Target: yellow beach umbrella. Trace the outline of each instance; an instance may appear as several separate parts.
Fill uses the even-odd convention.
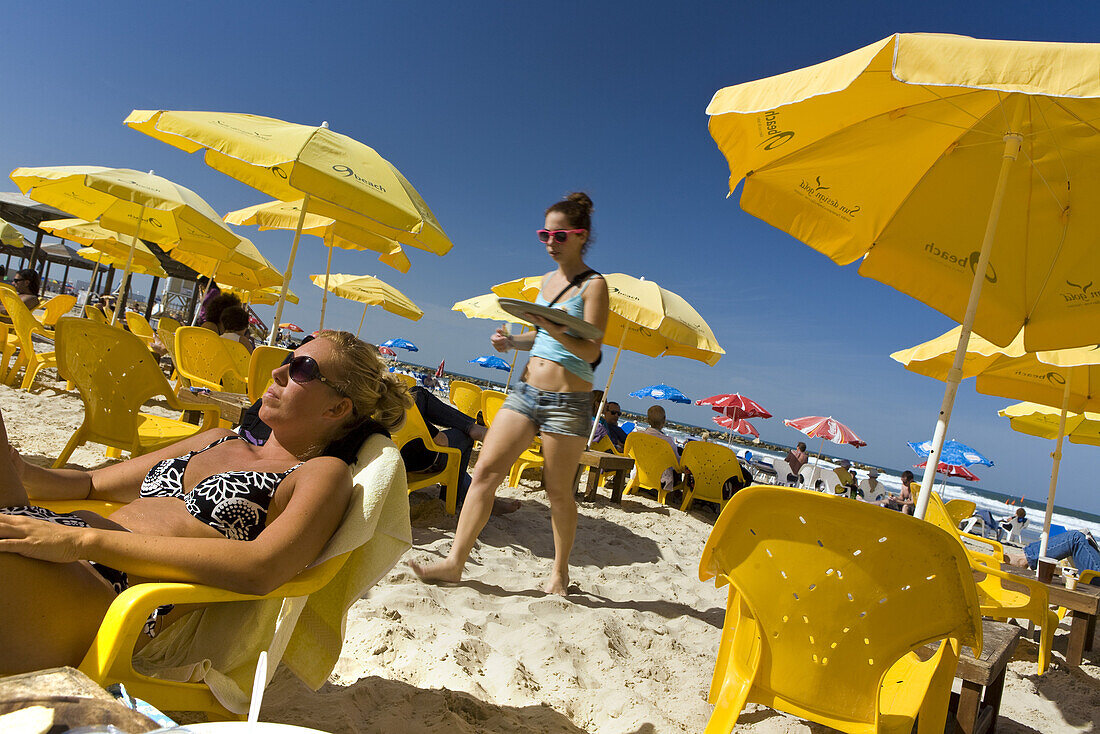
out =
[[[621,352],[625,350],[652,357],[679,356],[714,365],[724,353],[708,324],[685,299],[653,282],[620,273],[604,274],[609,292],[609,318],[602,342],[617,349],[597,417],[602,413]],[[532,276],[497,285],[491,290],[501,297],[523,298],[532,302],[538,297],[542,277]]]
[[[1046,553],[1061,455],[1062,437],[1070,411],[1100,410],[1100,350],[1095,346],[1035,353],[1024,352],[1022,333],[1006,347],[997,347],[976,334],[970,334],[958,379],[976,376],[976,388],[981,393],[1058,407],[1061,425],[1054,454],[1045,520],[1041,538],[1040,554]],[[939,337],[912,348],[894,353],[890,356],[912,371],[941,380],[946,380],[955,362],[956,347],[962,327],[957,327]]]
[[[361,329],[368,308],[372,305],[382,306],[384,310],[414,321],[418,320],[424,315],[422,310],[409,298],[392,286],[375,277],[367,275],[358,275],[332,274],[328,279],[327,290],[340,297],[365,304],[357,335]],[[325,288],[326,275],[310,275],[311,281],[319,287]]]
[[[117,268],[125,268],[127,261],[131,259],[131,244],[128,237],[101,227],[97,223],[79,219],[61,219],[44,221],[39,224],[39,228],[64,239],[85,245],[78,254],[101,265]],[[156,255],[139,241],[134,243],[131,264],[131,271],[163,278],[168,277]],[[94,269],[91,278],[95,279]]]
[[[1022,330],[1024,346],[1031,352],[1100,343],[1100,321],[1094,314],[1100,291],[1092,286],[1098,258],[1094,243],[1100,211],[1087,204],[1100,196],[1095,163],[1100,151],[1094,120],[1100,115],[1100,45],[1016,42],[927,34],[898,34],[828,62],[717,91],[708,108],[711,134],[730,164],[730,193],[744,179],[741,205],[746,211],[793,235],[843,265],[862,259],[860,274],[882,281],[962,323],[957,354],[960,365],[971,328],[997,344],[1009,344]],[[958,383],[949,378],[916,511],[923,518]]]
[[[1058,439],[1061,410],[1032,402],[1020,402],[997,412],[999,416],[1009,418],[1011,427],[1018,432],[1049,439]],[[1100,413],[1092,412],[1066,414],[1063,434],[1071,443],[1096,446],[1100,446]]]
[[[278,301],[281,291],[281,285],[249,290],[227,286],[221,291],[235,293],[240,297],[243,302],[255,305],[274,305]],[[294,304],[299,304],[299,298],[292,290],[288,290],[286,300]]]
[[[130,127],[188,152],[203,150],[206,164],[282,201],[303,201],[302,215],[314,213],[389,237],[407,245],[442,255],[453,246],[420,194],[395,167],[367,145],[328,129],[327,125],[307,126],[255,115],[213,112],[134,110],[124,122]],[[285,274],[289,283],[302,224],[300,216]],[[277,306],[275,322],[281,317],[282,303]],[[277,330],[274,326],[269,340],[273,341]]]
[[[400,244],[393,240],[330,218],[308,213],[302,216],[302,201],[286,202],[276,200],[231,212],[225,215],[224,220],[232,224],[245,225],[257,225],[261,231],[274,229],[294,230],[301,219],[302,225],[301,233],[322,237],[328,249],[326,275],[331,271],[332,251],[334,246],[352,250],[369,250],[380,253],[379,260],[403,273],[408,271],[410,263]],[[323,298],[319,328],[324,328],[328,289],[326,289]]]
[[[182,247],[175,248],[169,252],[170,257],[219,283],[245,290],[254,290],[283,285],[284,281],[283,275],[263,256],[252,242],[246,238],[240,237],[237,246],[216,258]]]
[[[207,258],[223,258],[242,242],[221,220],[210,206],[195,192],[152,173],[92,166],[62,166],[58,167],[17,168],[10,176],[21,190],[35,200],[55,207],[88,221],[97,221],[103,228],[129,235],[135,245],[140,238],[155,242],[169,252],[185,247]],[[115,322],[124,305],[121,299],[111,319]],[[123,282],[128,278],[130,267],[124,268]]]
[[[467,318],[472,318],[506,322],[521,325],[521,333],[527,329],[527,322],[503,310],[499,305],[499,298],[496,294],[490,293],[457,302],[452,306],[452,310],[463,313]],[[508,376],[506,380],[505,391],[508,389],[519,352],[513,351]]]
[[[0,219],[0,244],[12,247],[22,247],[24,244],[24,239],[22,234],[16,227],[5,220]]]

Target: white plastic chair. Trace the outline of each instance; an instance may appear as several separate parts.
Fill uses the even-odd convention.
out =
[[[793,481],[788,477],[797,476],[785,458],[776,458],[772,460],[772,466],[776,473],[776,485],[791,486]],[[793,483],[797,484],[799,480],[795,479]]]
[[[817,467],[812,463],[808,463],[800,469],[799,476],[799,486],[817,491],[821,491],[824,486],[824,474],[829,471],[822,467]]]

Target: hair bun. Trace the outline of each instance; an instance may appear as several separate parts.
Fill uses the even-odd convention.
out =
[[[589,214],[593,211],[594,207],[592,200],[585,192],[572,192],[566,196],[565,200],[573,202],[586,210]]]

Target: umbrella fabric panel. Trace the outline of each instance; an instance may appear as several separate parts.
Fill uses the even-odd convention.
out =
[[[1060,410],[1044,405],[1025,402],[1013,405],[999,411],[999,415],[1009,418],[1012,429],[1022,433],[1048,439],[1057,439],[1060,419]],[[1087,412],[1081,413],[1066,413],[1065,436],[1071,443],[1087,445],[1100,446],[1100,413]]]
[[[785,424],[800,431],[811,438],[819,438],[839,444],[847,444],[859,447],[867,445],[864,441],[857,436],[853,431],[844,424],[831,417],[813,416],[808,416],[803,418],[783,420]]]
[[[684,395],[681,391],[674,387],[664,384],[659,384],[645,387],[630,393],[630,396],[638,398],[650,398],[668,400],[672,402],[686,404],[691,404],[691,400]]]
[[[979,464],[992,467],[994,465],[993,461],[983,456],[980,452],[952,438],[944,443],[939,459],[942,464],[969,466]],[[927,458],[931,450],[931,440],[920,442],[908,442],[909,446],[922,458]]]
[[[507,322],[522,325],[527,325],[526,321],[508,313],[499,307],[499,298],[494,294],[490,293],[463,300],[455,303],[451,310],[462,313],[468,318],[473,318]]]
[[[370,305],[380,305],[387,311],[414,321],[419,320],[425,313],[410,299],[394,287],[375,277],[366,275],[360,276],[341,274],[330,274],[327,278],[327,290],[342,298]],[[310,275],[311,282],[322,289],[326,288],[326,276],[322,274]]]

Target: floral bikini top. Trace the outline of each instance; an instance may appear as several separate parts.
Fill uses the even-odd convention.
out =
[[[164,460],[153,466],[141,483],[140,497],[173,497],[182,499],[191,515],[213,528],[230,540],[255,540],[265,526],[270,502],[282,480],[305,462],[300,462],[283,472],[265,472],[250,470],[241,470],[222,472],[203,479],[189,492],[184,492],[183,477],[190,459],[195,455],[232,439],[244,440],[240,435],[229,435],[215,441],[202,449],[194,450],[182,456]]]

